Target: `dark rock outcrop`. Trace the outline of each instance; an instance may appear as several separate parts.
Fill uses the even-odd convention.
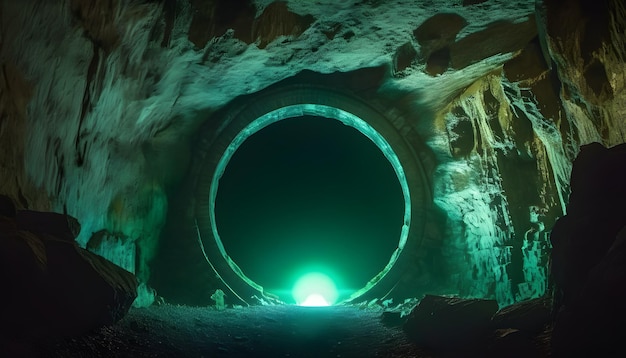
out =
[[[512,305],[504,307],[497,312],[491,319],[491,326],[496,329],[513,329],[520,330],[531,333],[539,333],[544,331],[550,322],[550,317],[552,305],[551,297],[545,296],[544,297],[536,298],[524,301],[518,302]]]
[[[412,65],[412,63],[416,60],[417,56],[417,52],[411,43],[407,42],[401,46],[397,49],[393,59],[393,73],[396,74],[403,71]]]
[[[413,32],[414,36],[420,45],[421,56],[427,60],[426,72],[433,76],[444,73],[448,69],[450,62],[450,51],[449,46],[453,44],[459,31],[467,25],[467,21],[460,15],[453,13],[439,13],[426,20]]]
[[[483,30],[470,34],[450,45],[450,67],[457,69],[461,69],[478,62],[482,59],[502,53],[512,53],[523,49],[537,34],[536,23],[532,16],[528,21],[517,23],[505,21],[497,21],[490,24]]]
[[[119,44],[120,38],[116,22],[116,15],[119,11],[117,3],[106,0],[97,0],[93,1],[77,0],[70,0],[70,10],[76,22],[82,26],[85,36],[89,38],[94,44],[108,52],[112,51]]]
[[[567,214],[558,220],[552,232],[552,275],[555,285],[555,318],[552,340],[553,356],[560,357],[576,355],[619,356],[626,354],[626,349],[621,341],[626,330],[623,323],[626,319],[626,249],[626,172],[626,145],[622,144],[608,149],[597,143],[581,146],[581,151],[574,162],[571,179],[571,194],[567,209]]]
[[[16,212],[15,218],[18,229],[31,232],[36,235],[49,235],[64,241],[73,242],[80,232],[81,227],[78,220],[68,215],[50,212],[43,212],[28,210],[21,210]]]
[[[467,21],[460,15],[453,13],[438,13],[425,21],[417,28],[414,30],[413,35],[421,46],[422,56],[427,57],[433,52],[452,44],[455,40],[458,33],[467,25]]]
[[[248,44],[252,42],[251,31],[256,11],[255,5],[249,0],[234,0],[228,1],[206,0],[192,0],[190,4],[193,10],[193,17],[188,30],[188,38],[197,48],[204,48],[213,38],[223,36],[229,29],[233,29],[233,37]],[[175,3],[172,7],[176,8]]]
[[[252,35],[253,41],[258,41],[258,47],[262,49],[278,37],[283,36],[292,36],[296,37],[302,34],[315,20],[312,15],[300,15],[290,11],[287,6],[287,2],[277,1],[267,6],[262,13],[254,22],[252,28]]]
[[[490,324],[490,320],[499,308],[496,300],[470,299],[426,295],[409,315],[403,329],[410,339],[420,346],[433,351],[442,352],[464,350],[471,346],[475,346],[479,342],[483,342],[487,334]]]
[[[455,357],[466,356],[495,357],[539,357],[549,355],[549,343],[546,332],[549,332],[551,300],[549,297],[542,297],[516,303],[498,310],[498,306],[496,300],[456,298],[426,295],[408,316],[403,328],[409,338],[420,347],[429,351],[437,356],[451,356]]]
[[[602,1],[586,0],[573,1],[551,0],[545,0],[540,3],[545,9],[547,35],[552,39],[551,44],[554,57],[558,62],[575,66],[580,71],[571,71],[576,74],[574,78],[563,78],[565,83],[575,79],[577,86],[574,90],[578,92],[592,105],[603,105],[613,99],[616,93],[609,80],[613,64],[595,55],[604,51],[622,55],[625,47],[612,43],[621,43],[624,34],[623,23],[624,16],[623,1],[619,0],[606,0]]]
[[[64,215],[52,213],[17,211],[14,218],[4,215],[0,216],[0,282],[3,292],[0,299],[0,317],[2,317],[3,331],[11,333],[1,338],[7,342],[34,339],[51,339],[82,334],[94,329],[117,322],[127,313],[137,295],[137,281],[133,275],[101,257],[79,247],[73,240],[78,223],[75,219]]]

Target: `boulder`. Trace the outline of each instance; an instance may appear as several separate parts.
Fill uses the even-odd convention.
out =
[[[564,357],[577,355],[590,356],[626,356],[626,348],[622,343],[626,330],[624,323],[626,319],[626,308],[624,304],[626,300],[626,225],[618,234],[614,245],[603,258],[587,275],[587,279],[577,292],[575,297],[562,307],[555,321],[552,336],[552,349],[554,357]]]
[[[38,235],[51,235],[55,238],[70,242],[73,242],[80,232],[81,227],[77,219],[65,214],[50,212],[43,212],[28,210],[18,210],[15,217],[17,225],[20,230],[26,230]]]
[[[513,329],[522,331],[533,334],[539,333],[545,331],[546,327],[551,323],[551,317],[552,299],[548,296],[544,296],[515,303],[511,305],[504,307],[496,312],[492,318],[491,327],[498,329]]]
[[[576,355],[613,356],[626,356],[626,349],[621,342],[626,331],[623,324],[626,319],[626,298],[626,184],[626,143],[608,149],[598,143],[581,146],[581,151],[574,162],[571,177],[571,193],[566,215],[557,220],[550,236],[553,245],[551,274],[555,284],[555,319],[552,334],[552,353],[555,358]]]
[[[0,282],[2,293],[0,297],[0,312],[6,332],[11,332],[11,336],[4,335],[1,339],[26,339],[55,338],[79,335],[119,320],[127,313],[137,295],[137,282],[134,275],[101,257],[81,248],[69,238],[77,224],[76,219],[53,213],[20,212],[15,219],[3,217],[3,221],[18,221],[12,225],[0,225]]]
[[[490,320],[499,308],[496,300],[478,299],[465,299],[461,298],[426,295],[408,316],[403,328],[408,337],[419,346],[435,351],[464,350],[471,350],[482,345],[489,333]]]

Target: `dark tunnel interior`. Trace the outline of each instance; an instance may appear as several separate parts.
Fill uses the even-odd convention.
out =
[[[310,271],[325,271],[332,277],[339,289],[348,293],[362,287],[388,263],[392,253],[397,247],[404,216],[404,201],[398,180],[392,167],[381,151],[371,140],[354,128],[333,119],[308,116],[283,120],[266,127],[248,138],[235,152],[220,180],[216,202],[216,224],[226,251],[249,278],[272,292],[289,291],[300,276]],[[292,302],[290,295],[281,294],[281,300]]]

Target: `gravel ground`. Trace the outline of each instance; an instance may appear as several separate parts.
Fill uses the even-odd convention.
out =
[[[281,306],[256,306],[245,308],[233,308],[220,311],[210,307],[191,307],[166,304],[147,308],[132,309],[126,317],[113,326],[106,327],[87,335],[62,341],[30,344],[27,350],[22,350],[25,356],[52,357],[358,357],[424,357],[428,356],[407,340],[400,325],[390,326],[381,320],[381,309],[362,309],[350,306],[317,307]]]

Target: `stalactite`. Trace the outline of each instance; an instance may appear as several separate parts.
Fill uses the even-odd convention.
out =
[[[542,142],[546,149],[557,188],[557,192],[560,200],[560,205],[563,213],[565,213],[569,194],[569,182],[571,171],[571,159],[566,155],[561,134],[552,119],[545,119],[541,113],[537,106],[536,100],[531,91],[522,89],[516,84],[503,80],[503,85],[513,112],[522,111],[531,122],[535,133]]]

